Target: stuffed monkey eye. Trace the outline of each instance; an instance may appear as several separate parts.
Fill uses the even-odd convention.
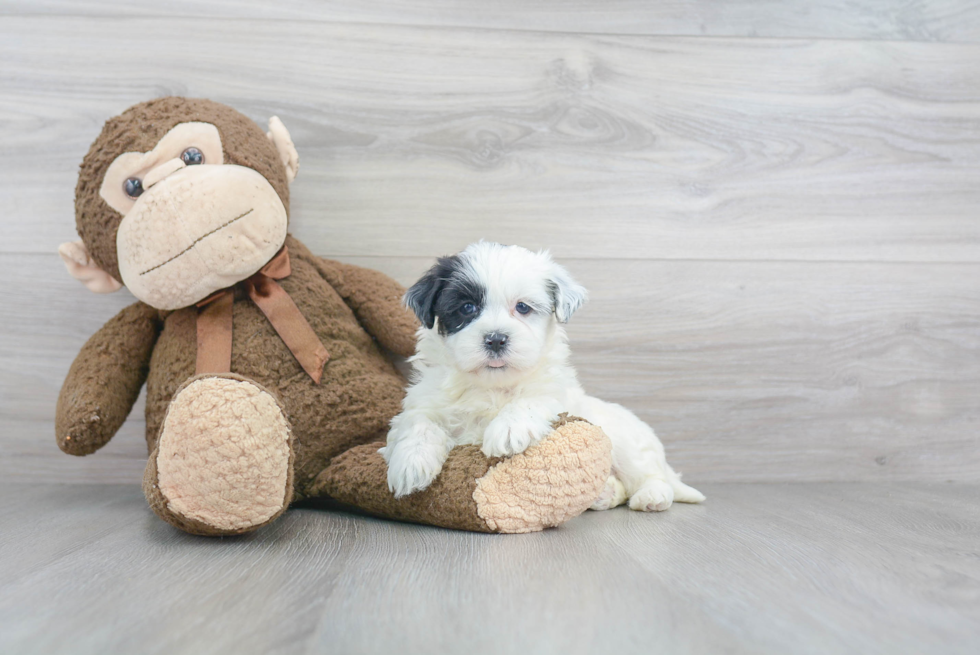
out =
[[[202,164],[204,163],[204,155],[197,147],[190,147],[182,152],[181,158],[184,164],[188,166]]]
[[[143,189],[141,179],[134,177],[132,177],[125,180],[123,187],[125,194],[134,199],[138,197],[143,193]]]

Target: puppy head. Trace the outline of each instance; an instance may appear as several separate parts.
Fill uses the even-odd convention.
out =
[[[586,290],[574,281],[567,271],[553,261],[547,252],[533,252],[518,246],[506,246],[481,241],[468,247],[457,255],[442,258],[406,293],[405,302],[416,314],[425,327],[441,339],[458,370],[498,380],[532,369],[540,362],[552,340],[557,322],[565,323],[586,299]]]

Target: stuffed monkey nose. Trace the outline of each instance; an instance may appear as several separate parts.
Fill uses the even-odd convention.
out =
[[[142,181],[142,188],[145,190],[187,165],[179,158],[174,158],[159,165],[148,172],[144,177]]]

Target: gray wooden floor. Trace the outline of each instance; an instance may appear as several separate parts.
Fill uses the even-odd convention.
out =
[[[702,506],[680,506],[657,516],[621,509],[584,515],[553,531],[519,536],[471,534],[383,521],[320,507],[291,510],[275,525],[250,536],[220,540],[188,536],[160,522],[147,508],[138,487],[131,485],[0,486],[0,653],[162,653],[554,653],[840,653],[980,653],[980,486],[947,484],[845,483],[837,484],[705,484],[710,501]]]

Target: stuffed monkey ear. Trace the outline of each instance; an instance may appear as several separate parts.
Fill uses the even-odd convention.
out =
[[[269,119],[268,124],[269,129],[267,136],[277,150],[286,170],[287,178],[288,182],[292,182],[298,173],[299,163],[298,153],[286,128],[282,122],[276,115]]]
[[[65,242],[59,246],[58,251],[67,268],[70,275],[81,282],[90,290],[96,293],[111,293],[120,289],[123,285],[99,267],[91,258],[85,246],[82,241]]]

